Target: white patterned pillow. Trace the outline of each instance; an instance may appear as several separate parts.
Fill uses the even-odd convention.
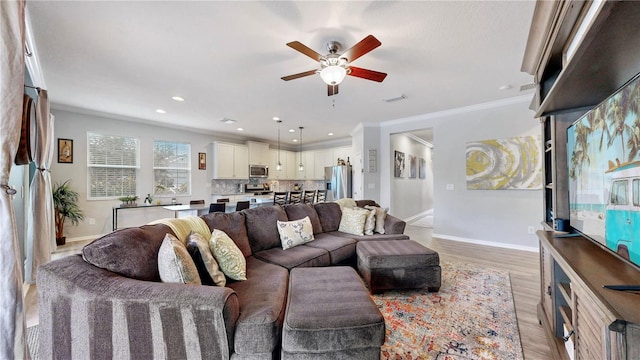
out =
[[[347,233],[357,235],[363,235],[365,222],[369,211],[361,208],[351,208],[344,207],[342,210],[342,215],[338,230]]]
[[[285,250],[314,240],[313,230],[310,218],[307,215],[305,218],[293,221],[277,221],[277,226],[283,250]]]
[[[376,211],[375,229],[373,230],[377,233],[381,234],[385,234],[384,224],[387,213],[387,209],[368,205],[364,207],[366,208],[364,209],[375,209]]]
[[[230,237],[224,232],[214,228],[209,241],[209,245],[212,253],[224,274],[228,277],[235,280],[247,280],[246,275],[246,260],[240,250]]]
[[[214,257],[209,246],[209,242],[200,234],[192,231],[188,236],[186,240],[186,247],[191,256],[199,272],[201,281],[203,285],[213,285],[225,287],[226,283],[226,279],[224,273],[220,270],[219,266]]]
[[[158,268],[161,280],[168,283],[201,284],[200,278],[196,267],[184,244],[171,234],[166,234],[158,253]]]
[[[373,235],[376,224],[376,209],[365,209],[368,213],[365,221],[364,228],[364,235]]]

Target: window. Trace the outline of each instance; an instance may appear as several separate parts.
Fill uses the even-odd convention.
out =
[[[640,206],[640,179],[633,179],[632,185],[633,197],[633,205],[636,206]]]
[[[613,182],[612,186],[611,197],[611,205],[628,205],[627,193],[628,181],[626,180],[619,180]]]
[[[139,142],[136,138],[120,136],[111,136],[92,133],[87,133],[88,155],[88,199],[98,199],[115,198],[125,196],[136,195],[138,161],[139,157]]]
[[[165,141],[154,141],[154,191],[156,195],[190,195],[190,176],[191,172],[190,151],[190,144]]]

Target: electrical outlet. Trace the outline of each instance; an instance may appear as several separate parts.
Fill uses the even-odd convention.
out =
[[[96,219],[94,218],[88,218],[89,224],[90,225],[95,225],[96,223]]]
[[[535,230],[534,226],[528,226],[528,234],[535,234]]]
[[[455,190],[454,189],[454,184],[446,184],[446,190],[451,191]]]

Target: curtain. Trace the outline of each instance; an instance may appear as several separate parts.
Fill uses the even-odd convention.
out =
[[[11,197],[15,192],[8,187],[9,176],[17,149],[20,135],[25,61],[24,62],[25,6],[24,1],[0,1],[0,33],[2,41],[0,43],[0,130],[0,200],[0,359],[29,359],[25,337],[25,323],[22,293],[22,265],[18,243],[15,218]]]
[[[53,219],[53,206],[51,180],[49,169],[51,164],[53,153],[53,117],[50,113],[48,94],[46,90],[38,89],[37,117],[37,142],[35,152],[35,160],[36,170],[30,186],[30,203],[31,209],[28,213],[27,224],[25,277],[28,282],[35,282],[37,274],[37,267],[50,261],[51,247],[55,240],[55,225]]]

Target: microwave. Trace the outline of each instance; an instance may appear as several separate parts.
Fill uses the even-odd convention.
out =
[[[267,178],[269,174],[267,165],[249,165],[249,177],[252,178]]]

